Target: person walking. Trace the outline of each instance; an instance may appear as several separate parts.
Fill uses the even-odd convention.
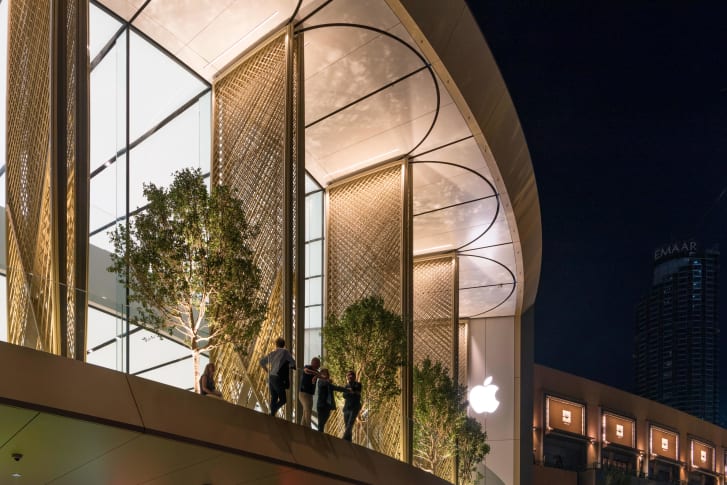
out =
[[[344,408],[343,408],[345,428],[343,439],[348,441],[352,441],[352,430],[358,415],[361,409],[361,396],[362,386],[360,382],[356,381],[356,376],[354,370],[349,370],[346,375],[347,383],[344,389]]]
[[[268,374],[268,380],[270,395],[270,413],[273,417],[280,408],[286,404],[287,397],[286,396],[289,385],[289,376],[290,368],[295,368],[295,361],[289,351],[285,347],[285,340],[280,337],[276,339],[276,349],[267,355],[261,358],[259,362],[261,366]]]
[[[320,368],[320,358],[314,357],[309,365],[304,366],[300,382],[298,397],[302,407],[302,414],[300,422],[301,426],[311,427],[311,417],[313,405],[313,397],[315,392],[316,382],[319,375],[318,369]]]

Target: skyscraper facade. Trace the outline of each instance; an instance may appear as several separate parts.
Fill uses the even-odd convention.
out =
[[[719,400],[718,292],[719,254],[717,249],[702,249],[696,242],[678,242],[659,248],[654,253],[653,279],[651,289],[637,304],[634,359],[635,373],[635,391],[642,396],[663,403],[711,422],[718,422]]]

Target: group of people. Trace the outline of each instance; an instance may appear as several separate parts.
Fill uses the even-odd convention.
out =
[[[316,409],[318,420],[318,431],[323,432],[332,411],[336,409],[336,402],[333,395],[334,391],[343,392],[344,404],[343,408],[345,429],[343,436],[344,440],[351,441],[353,428],[356,419],[361,409],[361,383],[356,380],[355,371],[349,370],[346,374],[346,385],[342,387],[334,384],[327,368],[320,368],[320,359],[314,357],[309,365],[304,366],[298,395],[303,409],[301,425],[310,426],[312,410]]]
[[[344,403],[343,410],[345,428],[343,439],[351,442],[354,424],[361,409],[361,383],[356,380],[355,371],[349,370],[346,374],[346,386],[334,385],[328,369],[320,367],[320,358],[314,357],[309,365],[305,365],[301,376],[298,396],[302,407],[301,425],[310,427],[312,414],[314,408],[318,418],[318,431],[323,433],[332,411],[336,409],[336,403],[333,392],[343,392]],[[274,416],[286,403],[287,390],[290,386],[290,369],[295,369],[296,364],[291,353],[285,347],[285,339],[277,338],[275,350],[260,359],[259,364],[268,374],[268,382],[270,394],[270,414]],[[215,369],[214,364],[208,363],[200,380],[200,392],[204,395],[221,398],[221,392],[215,389],[214,374]]]

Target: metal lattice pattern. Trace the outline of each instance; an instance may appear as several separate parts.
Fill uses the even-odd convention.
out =
[[[414,365],[418,365],[427,358],[446,367],[451,378],[457,362],[457,356],[455,352],[455,338],[459,338],[454,329],[455,315],[454,301],[456,288],[455,273],[455,259],[451,256],[439,258],[415,261],[413,268],[413,311]],[[449,458],[434,469],[439,478],[454,480],[454,458]]]
[[[458,336],[459,340],[458,351],[458,366],[459,370],[458,375],[460,385],[467,386],[468,380],[468,360],[469,356],[468,351],[468,320],[459,320],[459,332]]]
[[[215,110],[214,129],[215,150],[212,171],[216,183],[223,183],[234,188],[244,204],[248,221],[259,229],[259,233],[252,245],[255,253],[255,261],[261,272],[261,297],[268,302],[268,314],[257,337],[247,348],[246,356],[240,357],[227,347],[217,355],[220,374],[233,402],[253,408],[258,405],[267,410],[267,378],[257,361],[273,349],[274,338],[284,335],[282,306],[283,252],[284,225],[286,220],[284,204],[284,190],[290,190],[295,201],[295,187],[284,188],[284,170],[285,144],[293,142],[286,139],[286,122],[294,123],[295,111],[291,120],[286,120],[286,53],[285,36],[281,34],[218,81],[214,87]],[[294,204],[291,232],[297,223],[297,208]],[[293,171],[293,183],[298,175]],[[295,58],[294,69],[299,69]]]
[[[66,138],[66,146],[65,161],[67,178],[66,189],[66,235],[59,234],[59,237],[66,237],[66,282],[67,288],[65,302],[67,342],[66,355],[74,357],[75,353],[77,324],[76,319],[76,290],[78,282],[76,280],[76,255],[75,248],[77,243],[76,224],[76,206],[79,202],[76,193],[76,123],[78,106],[76,96],[76,88],[80,71],[76,54],[78,11],[76,1],[68,1],[65,24],[66,28],[66,102],[65,111],[67,132],[64,134]]]
[[[328,311],[339,315],[352,303],[364,297],[374,294],[382,295],[386,307],[399,314],[402,310],[402,284],[401,263],[403,256],[403,235],[402,170],[398,164],[329,188],[327,291]],[[369,446],[376,450],[396,458],[401,458],[401,399],[397,398],[383,405],[377,413],[358,427],[353,438],[356,443]],[[330,433],[339,436],[343,433],[342,413],[334,413],[327,427]],[[367,410],[363,409],[360,416],[367,416]]]
[[[414,340],[414,365],[420,364],[425,358],[429,358],[432,362],[439,362],[448,369],[451,377],[456,366],[454,323],[455,262],[452,257],[441,258],[414,262],[414,290],[413,294]]]
[[[8,228],[8,338],[9,342],[59,354],[60,342],[56,309],[58,305],[53,265],[50,180],[51,176],[50,131],[51,98],[50,85],[50,37],[51,1],[14,0],[9,7],[8,90],[7,143],[7,207],[6,211]]]
[[[364,297],[377,294],[383,297],[386,307],[401,315],[402,308],[401,295],[402,277],[401,273],[402,249],[402,175],[400,166],[394,166],[353,180],[329,189],[328,240],[328,279],[327,304],[329,313],[341,314],[350,304]]]

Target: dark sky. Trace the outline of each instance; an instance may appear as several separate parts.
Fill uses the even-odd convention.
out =
[[[682,1],[570,2],[564,0],[518,1],[469,1],[504,76],[520,118],[532,158],[540,198],[543,233],[543,262],[536,308],[536,362],[629,390],[633,384],[631,362],[635,303],[650,285],[653,250],[664,243],[692,238],[707,247],[718,243],[722,251],[721,304],[722,348],[727,345],[726,305],[727,295],[727,177],[727,2]],[[727,379],[727,350],[722,355],[722,377]],[[727,402],[727,386],[723,386],[722,403]]]

